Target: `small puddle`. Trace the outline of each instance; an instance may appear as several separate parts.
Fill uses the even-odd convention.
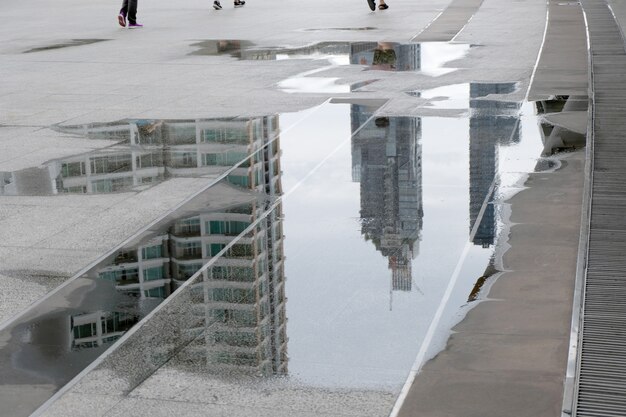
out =
[[[90,138],[112,140],[117,142],[114,146],[88,153],[51,161],[40,167],[34,167],[12,172],[0,172],[0,195],[25,195],[94,194],[136,191],[141,191],[173,177],[199,177],[216,178],[233,165],[242,161],[249,155],[249,147],[254,145],[257,135],[277,121],[269,116],[251,119],[205,119],[189,121],[179,120],[129,120],[99,125],[70,126],[54,128],[60,131]]]
[[[392,42],[322,42],[299,47],[260,47],[247,40],[205,40],[191,44],[195,49],[189,55],[214,56],[227,55],[240,60],[282,60],[295,59],[322,60],[328,62],[328,66],[301,73],[279,83],[279,88],[286,92],[335,94],[353,92],[360,88],[360,85],[336,84],[340,80],[335,77],[321,77],[317,75],[336,66],[355,65],[363,66],[366,70],[387,71],[406,71],[419,72],[434,77],[453,72],[456,68],[448,67],[448,63],[464,57],[470,49],[471,45],[442,43],[438,42],[419,44],[407,44]]]
[[[32,48],[25,51],[22,53],[32,53],[52,50],[71,47],[78,46],[87,45],[105,41],[110,39],[72,39],[70,40],[64,41],[43,46],[39,47]]]

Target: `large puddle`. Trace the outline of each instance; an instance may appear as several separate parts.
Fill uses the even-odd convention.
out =
[[[538,104],[500,100],[517,88],[515,84],[466,83],[414,94],[434,101],[433,107],[463,109],[461,117],[385,117],[379,101],[329,102],[306,111],[249,118],[186,120],[126,120],[115,123],[63,127],[66,133],[113,140],[116,144],[97,152],[51,161],[42,167],[3,173],[1,192],[6,195],[48,195],[137,191],[177,176],[207,177],[208,187],[177,210],[144,231],[1,333],[0,379],[21,385],[28,399],[51,395],[123,336],[124,345],[99,364],[125,382],[123,392],[130,391],[163,366],[228,383],[254,387],[260,377],[281,384],[320,389],[356,389],[397,394],[421,349],[434,355],[493,270],[494,248],[500,236],[499,202],[519,189],[525,174],[555,166],[551,153],[584,145],[563,125],[555,125],[546,115],[561,113],[585,100],[558,97]],[[40,403],[25,404],[2,398],[9,410],[37,409]],[[426,336],[433,325],[437,328],[434,337]]]

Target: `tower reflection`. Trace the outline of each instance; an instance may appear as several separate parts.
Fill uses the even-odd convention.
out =
[[[520,139],[520,115],[521,103],[515,102],[485,99],[489,95],[505,94],[512,93],[516,87],[515,83],[470,83],[470,177],[469,228],[473,243],[478,246],[487,247],[494,244],[496,233],[496,210],[492,200],[493,196],[497,193],[498,151],[499,147],[518,143]],[[480,215],[482,209],[482,218]]]
[[[372,242],[380,253],[388,259],[388,266],[391,271],[391,291],[412,291],[412,260],[418,255],[423,216],[421,174],[421,122],[420,118],[400,117],[378,117],[359,129],[372,114],[375,109],[360,105],[351,105],[351,122],[353,127],[352,146],[352,181],[360,183],[361,208],[360,212],[361,232],[365,239]]]

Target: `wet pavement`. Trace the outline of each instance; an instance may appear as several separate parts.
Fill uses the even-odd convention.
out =
[[[6,226],[2,276],[17,299],[7,302],[0,334],[0,400],[5,415],[28,415],[37,410],[48,415],[81,415],[93,409],[100,415],[172,413],[230,415],[388,415],[412,372],[444,348],[453,328],[483,297],[503,268],[497,259],[508,238],[506,201],[524,188],[528,175],[559,171],[563,154],[585,146],[586,97],[579,92],[536,90],[532,102],[526,99],[542,34],[531,31],[525,47],[502,46],[497,24],[486,36],[484,22],[495,10],[475,15],[475,25],[456,43],[445,42],[450,27],[456,35],[465,27],[467,10],[477,11],[483,2],[454,2],[430,30],[421,32],[445,2],[425,5],[408,26],[409,3],[397,5],[408,13],[392,22],[363,8],[363,17],[331,22],[291,20],[276,34],[250,24],[255,16],[243,14],[241,30],[218,39],[190,25],[190,33],[163,26],[174,38],[146,30],[132,33],[142,50],[122,43],[120,31],[90,29],[68,41],[17,38],[1,50],[11,84],[2,94],[0,130],[8,154],[0,166],[0,199],[5,203],[0,221]],[[47,89],[43,93],[20,87],[31,76],[18,70],[28,65],[42,68],[47,61],[59,80],[37,81]],[[526,4],[528,15],[512,26],[515,33],[543,25],[527,16],[543,16],[545,4]],[[71,275],[60,288],[41,284],[41,271],[56,282]],[[77,89],[68,93],[63,69],[69,69]],[[155,25],[164,24],[167,8],[155,11]],[[30,206],[41,219],[28,226]],[[22,283],[33,285],[34,294],[19,290]],[[224,10],[224,22],[234,18],[231,10]],[[117,58],[138,65],[131,70]],[[125,87],[109,91],[121,79]],[[227,23],[216,23],[211,35]],[[153,46],[170,41],[161,51]],[[39,153],[28,152],[43,143]]]

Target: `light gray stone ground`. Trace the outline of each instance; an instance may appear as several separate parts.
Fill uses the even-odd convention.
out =
[[[195,42],[208,39],[246,39],[265,46],[303,45],[319,41],[409,41],[447,7],[448,1],[391,0],[389,11],[371,13],[363,1],[334,2],[327,0],[304,2],[281,0],[250,0],[246,8],[213,12],[208,1],[191,0],[181,5],[159,0],[140,4],[139,17],[145,28],[131,31],[116,27],[117,6],[102,0],[86,3],[75,0],[65,0],[62,6],[41,0],[31,0],[0,5],[4,25],[0,29],[0,80],[0,145],[2,149],[0,172],[41,165],[49,160],[109,145],[104,141],[88,141],[53,132],[48,126],[114,121],[129,118],[198,118],[245,115],[263,115],[304,109],[334,96],[390,99],[382,111],[392,115],[425,115],[434,112],[407,96],[405,92],[470,81],[519,82],[519,88],[510,99],[521,100],[526,94],[542,39],[546,8],[545,1],[484,0],[478,12],[455,38],[455,42],[475,44],[466,57],[447,64],[459,70],[437,77],[418,74],[367,71],[351,65],[329,68],[324,74],[346,84],[377,78],[367,92],[350,94],[284,93],[276,87],[281,80],[327,65],[314,60],[260,61],[238,61],[228,57],[191,56]],[[36,197],[0,197],[2,283],[7,289],[1,297],[0,322],[7,320],[47,293],[53,286],[82,269],[140,228],[172,209],[206,184],[206,180],[178,178],[141,192],[107,195]],[[232,415],[233,405],[210,398],[216,387],[211,382],[164,367],[129,395],[107,394],[107,385],[114,383],[108,375],[90,375],[51,407],[47,415],[206,415],[209,406],[216,415]],[[355,410],[353,415],[384,415],[396,399],[391,393],[367,393],[368,403],[358,394],[331,397],[326,392],[306,392],[308,408],[294,409],[304,394],[298,391],[286,394],[288,406],[269,409],[266,415],[336,415],[334,406]],[[106,39],[92,44],[26,53],[30,49],[64,43],[72,39]],[[41,282],[38,271],[54,277],[52,282]],[[550,341],[534,347],[556,349]],[[238,415],[246,415],[245,407],[237,406]],[[258,416],[263,407],[247,411]],[[486,381],[497,386],[502,380]]]
[[[290,94],[277,90],[277,82],[328,64],[314,60],[238,61],[226,56],[214,57],[190,55],[197,41],[209,39],[243,39],[267,46],[303,45],[321,41],[408,41],[448,6],[446,1],[415,2],[396,0],[388,13],[371,13],[363,1],[337,2],[253,1],[241,10],[227,7],[217,14],[207,1],[189,1],[177,6],[162,0],[139,5],[139,18],[146,26],[140,30],[124,30],[116,26],[117,6],[100,0],[87,5],[76,0],[65,0],[62,6],[38,0],[1,5],[0,11],[4,21],[0,34],[4,41],[0,47],[0,142],[2,149],[0,172],[38,166],[53,159],[77,154],[110,144],[105,141],[87,140],[49,130],[49,126],[118,121],[127,118],[152,118],[185,119],[245,115],[261,115],[299,110],[324,102],[331,94]],[[60,277],[73,275],[147,223],[170,210],[205,183],[191,179],[177,179],[178,183],[164,183],[148,191],[105,196],[1,197],[4,241],[0,245],[0,258],[3,270],[25,269],[24,264]],[[404,92],[469,81],[520,81],[516,99],[524,95],[540,43],[545,5],[539,0],[523,2],[488,0],[455,41],[477,44],[463,60],[446,64],[459,70],[437,77],[399,72],[365,71],[357,66],[330,67],[324,74],[346,84],[377,78],[360,97],[391,99],[384,111],[398,116],[433,113]],[[45,294],[51,286],[28,282],[20,292],[21,281],[4,272],[6,289],[2,296],[0,324]],[[71,39],[95,39],[101,42],[23,53],[34,49],[73,43]]]

